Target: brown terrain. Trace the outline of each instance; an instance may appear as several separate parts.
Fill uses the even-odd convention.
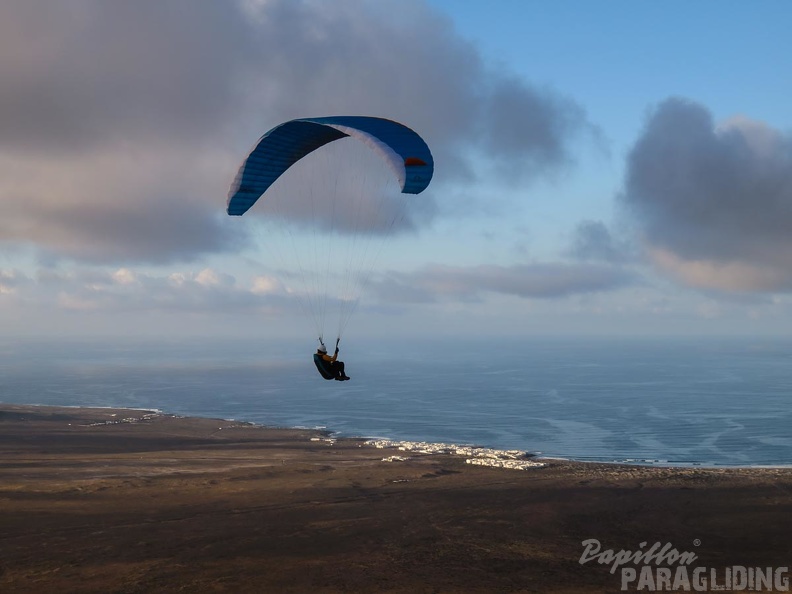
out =
[[[320,432],[259,427],[226,421],[178,417],[127,410],[30,407],[0,404],[0,593],[306,592],[427,593],[481,592],[619,592],[621,568],[610,574],[610,564],[580,563],[585,539],[598,539],[603,549],[639,551],[641,542],[667,544],[698,557],[690,567],[792,567],[792,469],[655,468],[545,460],[545,467],[519,470],[472,466],[459,456],[410,454],[370,447],[355,439],[332,441]],[[407,461],[383,462],[384,457],[396,454],[411,456]]]

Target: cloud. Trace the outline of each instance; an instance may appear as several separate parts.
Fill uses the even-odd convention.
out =
[[[289,297],[279,284],[274,284],[265,292],[260,278],[250,286],[238,283],[233,276],[208,268],[197,271],[181,271],[164,274],[153,274],[126,268],[102,270],[92,266],[66,270],[40,269],[33,279],[13,270],[0,270],[0,298],[9,295],[25,308],[40,307],[50,310],[63,310],[102,313],[167,312],[173,315],[201,313],[216,316],[225,312],[239,314],[246,312],[273,312],[290,313],[299,312],[299,304]]]
[[[0,295],[16,293],[17,288],[29,282],[29,280],[26,275],[15,269],[0,269]]]
[[[574,102],[555,93],[548,89],[536,88],[526,85],[522,80],[505,77],[494,82],[487,106],[487,113],[483,119],[483,145],[491,156],[495,158],[496,171],[518,181],[528,179],[566,164],[571,158],[568,143],[570,136],[585,129],[594,130],[587,124],[584,110]]]
[[[216,196],[225,191],[221,179],[202,167],[207,156],[192,155],[181,149],[151,147],[150,152],[144,143],[126,147],[108,146],[100,153],[65,155],[49,159],[44,156],[4,155],[0,150],[0,198],[3,202],[4,212],[0,224],[0,240],[13,244],[34,244],[43,256],[55,258],[63,257],[95,263],[136,262],[170,263],[192,261],[204,253],[238,249],[245,239],[243,230],[230,224]]]
[[[218,2],[203,0],[162,3],[150,0],[132,3],[112,4],[94,0],[77,0],[68,6],[44,0],[9,0],[0,7],[0,67],[4,82],[0,91],[0,148],[31,151],[36,154],[68,154],[99,149],[115,142],[140,142],[166,138],[180,142],[202,141],[219,132],[238,102],[235,80],[249,63],[243,51],[253,33],[238,10]]]
[[[650,115],[641,136],[631,150],[622,201],[635,221],[653,260],[661,269],[687,285],[726,291],[772,292],[792,290],[792,138],[760,122],[743,117],[735,117],[716,125],[710,112],[703,106],[680,99],[669,99],[660,104]]]
[[[185,262],[212,253],[236,250],[247,239],[224,214],[225,196],[239,161],[258,136],[276,124],[297,117],[333,114],[371,114],[403,121],[421,133],[432,148],[437,164],[436,187],[462,185],[473,196],[476,178],[490,182],[493,169],[501,172],[501,178],[525,181],[558,169],[570,162],[574,138],[586,127],[585,114],[574,102],[508,74],[485,67],[474,45],[458,36],[449,21],[423,2],[280,0],[233,2],[186,0],[110,3],[99,0],[76,0],[67,6],[40,0],[8,0],[0,4],[0,199],[4,205],[0,242],[34,245],[52,257],[117,264]],[[398,221],[406,228],[429,223],[444,195],[429,190],[416,205],[421,209]],[[306,222],[305,202],[285,215]],[[393,216],[365,219],[376,230]]]
[[[761,293],[770,290],[792,289],[787,271],[779,267],[764,266],[737,261],[697,260],[681,258],[671,251],[655,248],[651,248],[649,252],[650,261],[677,281],[689,286],[705,290],[714,290],[728,292],[752,292]]]
[[[587,220],[579,223],[575,230],[572,240],[572,244],[568,251],[568,255],[575,259],[585,261],[600,261],[614,263],[625,263],[635,260],[636,256],[634,248],[624,239],[615,237],[604,223],[600,221],[593,221]]]
[[[460,267],[432,265],[413,273],[390,273],[387,278],[371,283],[382,300],[400,302],[431,302],[439,300],[477,301],[487,293],[495,293],[527,298],[543,299],[565,297],[573,295],[608,291],[635,284],[636,280],[633,273],[616,266],[567,264],[530,264],[510,266],[484,265],[469,267]]]
[[[251,292],[258,295],[279,294],[284,293],[286,290],[281,281],[275,277],[269,276],[256,276],[253,280]]]

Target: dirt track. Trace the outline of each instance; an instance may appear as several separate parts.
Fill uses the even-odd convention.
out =
[[[146,415],[145,411],[0,406],[0,592],[404,592],[617,592],[620,587],[619,570],[613,576],[605,565],[579,563],[585,539],[596,538],[605,549],[638,550],[640,542],[670,544],[680,551],[694,551],[701,566],[792,566],[792,471],[774,469],[724,470],[644,468],[551,461],[544,468],[521,471],[471,466],[461,458],[443,455],[415,456],[405,462],[381,462],[394,452],[363,446],[359,440],[322,441],[318,432],[262,428],[222,421]]]

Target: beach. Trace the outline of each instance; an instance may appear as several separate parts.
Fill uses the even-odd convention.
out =
[[[601,551],[646,551],[654,545],[696,556],[685,568],[704,567],[722,581],[728,568],[784,568],[792,565],[792,468],[671,468],[534,459],[522,469],[474,464],[470,455],[379,448],[363,439],[335,439],[326,431],[267,427],[225,420],[182,417],[146,410],[43,407],[0,404],[0,592],[13,592],[614,592],[622,589],[625,568],[649,567],[656,580],[658,566],[678,569],[683,563],[672,556],[614,567],[606,555],[584,555],[585,542],[597,541]],[[637,582],[628,582],[626,590],[636,591]]]

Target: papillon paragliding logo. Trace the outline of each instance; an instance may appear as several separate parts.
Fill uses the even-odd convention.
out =
[[[581,565],[592,563],[609,566],[610,574],[620,573],[620,590],[653,592],[660,591],[689,592],[740,591],[789,592],[789,568],[785,566],[752,567],[737,565],[722,567],[709,567],[695,564],[700,558],[692,551],[680,551],[669,543],[656,542],[650,545],[647,541],[641,542],[637,550],[625,550],[603,549],[598,539],[587,539],[581,543],[584,549],[579,561]],[[701,546],[701,542],[697,539],[693,541],[695,547]]]
[[[291,235],[282,251],[288,253],[292,247],[314,242],[305,258],[296,253],[288,262],[280,263],[283,270],[300,269],[290,277],[305,279],[301,291],[288,291],[299,298],[304,310],[313,318],[321,343],[328,310],[338,309],[338,339],[348,322],[373,271],[382,246],[381,240],[393,233],[394,221],[399,216],[386,193],[357,188],[328,179],[317,189],[290,191],[286,210],[300,200],[309,201],[299,194],[310,195],[310,212],[325,207],[329,215],[323,220],[314,219],[310,233],[304,220],[298,232],[302,234],[297,242]],[[232,216],[244,216],[260,199],[267,205],[277,201],[277,179],[291,175],[313,157],[305,159],[309,154],[327,152],[325,146],[341,139],[350,138],[358,141],[378,157],[375,161],[386,164],[385,170],[391,171],[389,183],[397,181],[399,190],[396,195],[419,194],[425,190],[433,177],[434,161],[426,142],[413,130],[402,124],[388,119],[364,116],[334,116],[291,120],[274,127],[261,137],[241,164],[228,194],[227,213]],[[349,194],[359,194],[362,200],[381,200],[387,215],[376,226],[358,214],[370,205],[352,204]],[[349,236],[349,248],[328,249],[328,236]],[[326,169],[353,169],[358,163],[342,162]],[[318,171],[300,172],[302,178],[319,177]],[[331,279],[345,279],[337,286],[331,286]],[[341,249],[351,254],[341,257]],[[317,262],[317,253],[325,260]]]

